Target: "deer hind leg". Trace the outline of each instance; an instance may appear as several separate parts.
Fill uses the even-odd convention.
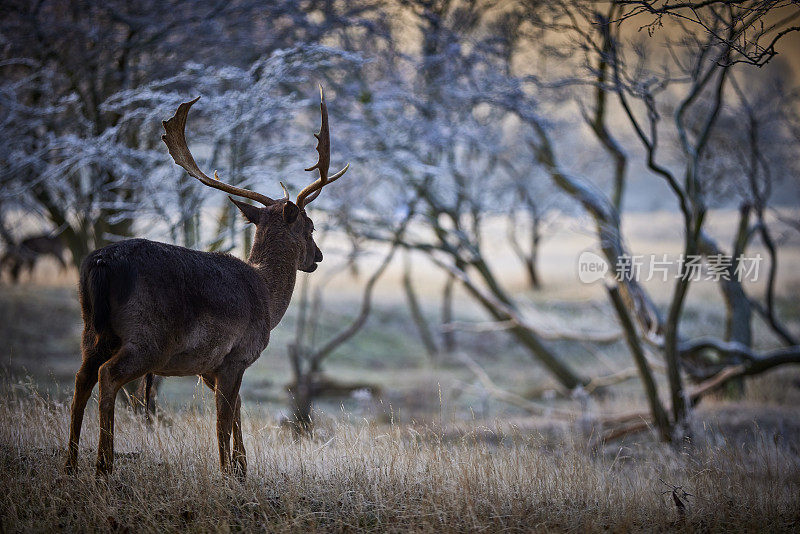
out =
[[[114,413],[116,397],[123,385],[144,375],[149,368],[151,363],[148,352],[132,344],[124,344],[113,357],[100,367],[99,373],[100,393],[99,411],[100,415],[100,433],[96,466],[98,474],[110,474],[113,469],[114,429]]]
[[[83,338],[83,362],[75,377],[75,389],[71,409],[71,416],[68,451],[68,455],[66,465],[67,469],[74,469],[77,464],[78,450],[83,418],[86,405],[93,389],[98,380],[98,371],[101,365],[111,357],[111,349],[105,340],[96,340],[95,333],[88,331],[84,331]]]
[[[135,413],[140,413],[144,410],[145,420],[148,425],[152,425],[152,418],[156,412],[156,404],[155,400],[159,386],[163,378],[149,373],[140,380],[132,397],[132,404]]]
[[[224,474],[231,473],[231,436],[236,410],[236,403],[241,382],[243,371],[237,370],[236,371],[220,372],[215,375],[215,398],[217,413],[217,432],[221,469]]]
[[[28,276],[28,280],[29,282],[33,282],[33,276],[35,265],[35,259],[31,258],[31,259],[26,260],[24,264],[25,269],[27,272]]]
[[[14,259],[11,264],[10,273],[11,278],[14,285],[18,284],[20,277],[20,272],[22,267],[22,263],[19,259]]]
[[[58,251],[60,252],[55,252],[54,255],[56,259],[59,264],[61,272],[65,272],[67,269],[67,264],[63,256],[63,252]]]

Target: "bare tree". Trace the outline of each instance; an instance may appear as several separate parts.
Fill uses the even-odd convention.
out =
[[[155,91],[147,84],[172,78],[171,92],[201,85],[215,96],[206,100],[232,117],[229,128],[217,137],[212,160],[224,161],[233,181],[241,182],[261,155],[249,143],[255,126],[265,135],[263,124],[246,115],[250,109],[235,96],[242,93],[243,71],[252,87],[259,85],[264,60],[284,49],[318,45],[322,39],[346,37],[350,32],[377,37],[384,28],[372,2],[347,3],[329,1],[308,3],[203,0],[189,4],[176,1],[86,1],[49,0],[37,2],[16,1],[4,5],[0,30],[7,38],[0,57],[2,107],[0,133],[6,141],[0,150],[2,196],[48,220],[53,227],[61,228],[76,267],[92,248],[129,235],[142,220],[143,208],[175,223],[174,202],[161,204],[149,191],[162,190],[172,196],[177,188],[177,205],[182,209],[178,223],[170,228],[171,236],[191,246],[201,243],[197,213],[202,199],[197,186],[185,186],[155,155],[158,149],[157,120],[142,123],[164,113],[164,99],[150,103],[144,96]],[[232,208],[226,206],[221,226],[225,231],[225,247],[237,239]],[[138,93],[147,104],[146,110],[125,109],[123,101],[134,102]],[[283,92],[297,81],[284,79],[281,87]],[[205,65],[192,63],[201,56]]]
[[[793,0],[771,0],[767,1],[745,0],[713,0],[674,2],[662,0],[617,0],[621,8],[618,16],[620,21],[630,19],[642,29],[646,29],[652,35],[667,22],[673,21],[685,28],[693,26],[713,38],[715,44],[721,45],[730,52],[725,57],[716,60],[718,64],[725,67],[739,63],[760,67],[768,63],[779,53],[778,44],[786,35],[800,31],[800,12]],[[725,24],[719,25],[715,17],[725,17]]]
[[[309,346],[308,339],[312,339],[320,321],[324,315],[319,297],[320,293],[312,306],[309,302],[307,280],[305,280],[294,341],[286,348],[292,367],[294,378],[289,390],[292,413],[291,425],[300,434],[309,432],[313,429],[312,411],[315,400],[334,388],[339,395],[343,390],[370,389],[366,384],[335,385],[322,375],[322,362],[358,333],[366,324],[372,309],[372,295],[375,286],[393,259],[411,216],[411,210],[408,216],[398,224],[394,239],[379,264],[366,281],[363,288],[359,311],[349,324],[324,342],[316,346]]]
[[[554,79],[498,67],[495,78],[481,76],[481,91],[487,103],[512,113],[531,128],[534,134],[530,145],[538,163],[545,168],[555,184],[580,203],[595,220],[598,230],[598,244],[612,267],[627,255],[620,227],[620,208],[629,151],[622,149],[621,134],[610,129],[607,119],[608,100],[615,99],[632,128],[632,133],[644,152],[644,163],[654,175],[664,180],[674,194],[685,222],[684,256],[724,253],[705,229],[705,179],[702,169],[726,96],[725,87],[730,68],[744,62],[731,59],[743,50],[727,46],[741,28],[736,9],[719,13],[706,10],[704,24],[686,30],[684,40],[676,39],[682,50],[668,42],[678,75],[648,64],[647,44],[632,43],[623,30],[630,20],[619,5],[610,4],[606,13],[598,13],[593,4],[577,2],[549,6],[527,5],[526,20],[536,32],[558,32],[573,39],[574,48],[547,50],[563,62],[575,60],[576,69],[570,74],[557,73]],[[689,364],[699,355],[695,343],[681,339],[678,329],[689,284],[687,277],[679,277],[665,318],[633,277],[623,279],[618,294],[636,320],[644,337],[665,350],[671,392],[673,423],[682,425],[686,414],[682,369],[699,379],[708,378],[707,367],[696,368]],[[571,172],[558,159],[558,144],[545,117],[547,99],[553,90],[563,93],[566,88],[579,96],[579,111],[601,147],[611,156],[614,188],[610,200],[590,181]],[[728,329],[730,338],[749,344],[750,302],[737,280],[726,280],[721,286],[729,307]],[[675,176],[671,163],[660,162],[663,144],[657,133],[666,127],[662,112],[667,104],[675,110],[672,125],[680,150],[676,157],[686,170],[683,177]],[[730,351],[716,352],[723,361],[738,362]],[[506,60],[507,53],[488,57],[488,61]],[[745,223],[737,236],[752,233]],[[676,102],[671,101],[679,86],[682,90]],[[780,34],[783,29],[774,27],[770,30]],[[734,256],[742,248],[733,245]],[[723,349],[724,343],[711,345]]]

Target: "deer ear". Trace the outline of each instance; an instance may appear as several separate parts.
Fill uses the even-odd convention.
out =
[[[229,198],[237,207],[241,212],[247,221],[251,223],[256,224],[260,221],[261,209],[253,205],[243,202],[237,200],[229,196]]]
[[[299,207],[291,201],[286,201],[282,212],[284,220],[287,224],[292,224],[296,220],[299,215],[300,211]]]

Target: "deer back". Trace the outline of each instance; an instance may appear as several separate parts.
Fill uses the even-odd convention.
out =
[[[118,338],[120,343],[135,343],[153,358],[152,369],[159,374],[181,375],[198,374],[212,370],[230,352],[244,353],[256,357],[268,344],[270,324],[267,287],[255,269],[238,259],[226,254],[201,252],[177,246],[140,239],[132,239],[107,246],[93,252],[84,260],[81,270],[81,299],[85,320],[101,335]]]

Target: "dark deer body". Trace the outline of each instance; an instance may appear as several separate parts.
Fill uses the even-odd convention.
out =
[[[263,203],[263,208],[231,199],[256,228],[253,247],[247,263],[226,254],[196,251],[172,245],[140,239],[119,242],[94,251],[83,262],[80,274],[80,296],[84,323],[82,366],[76,375],[67,466],[75,467],[84,408],[94,386],[99,380],[100,437],[97,464],[98,472],[110,472],[113,465],[113,433],[115,397],[122,385],[146,375],[178,376],[199,375],[215,394],[220,461],[225,473],[232,467],[244,475],[246,464],[241,428],[239,389],[243,374],[268,345],[270,333],[286,312],[293,292],[297,271],[313,272],[323,255],[312,239],[313,224],[303,208],[324,186],[344,173],[327,178],[329,150],[327,113],[322,99],[323,124],[319,136],[320,178],[301,192],[295,204],[287,198],[276,200],[208,178],[196,165],[186,145],[183,132],[190,103],[182,104],[175,116],[164,123],[167,134],[163,137],[174,160],[206,185]]]
[[[267,345],[271,326],[269,302],[274,300],[263,277],[247,263],[225,254],[206,253],[137,238],[107,246],[90,254],[82,264],[80,289],[84,320],[92,321],[95,334],[137,343],[137,349],[148,356],[139,360],[142,366],[155,374],[173,376],[210,373],[224,363],[223,359],[230,354],[258,355]],[[286,275],[290,282],[283,299],[288,306],[294,277],[293,272]],[[275,317],[279,320],[283,310],[276,310]]]

